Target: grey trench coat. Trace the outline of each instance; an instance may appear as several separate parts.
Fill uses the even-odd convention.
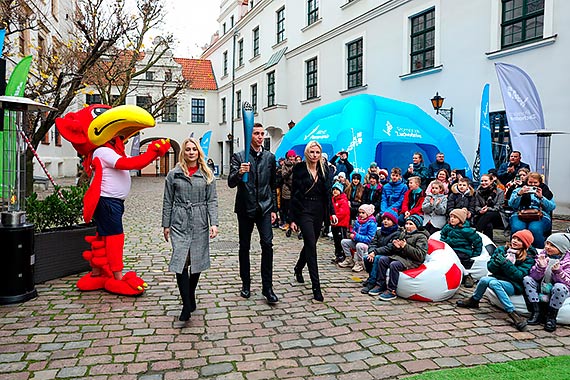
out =
[[[170,238],[173,249],[169,270],[176,273],[182,273],[187,262],[191,273],[200,273],[210,267],[209,243],[209,226],[218,226],[218,211],[216,185],[215,180],[207,185],[204,174],[199,170],[190,177],[186,176],[180,167],[176,166],[166,177],[163,202],[162,221],[162,227],[170,227]]]

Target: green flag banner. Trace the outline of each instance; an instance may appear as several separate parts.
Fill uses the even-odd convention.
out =
[[[9,192],[10,188],[15,188],[16,175],[11,175],[7,179],[6,170],[14,170],[14,168],[4,168],[5,160],[7,164],[16,164],[16,152],[17,134],[16,127],[13,122],[15,118],[14,112],[4,111],[4,131],[0,133],[0,144],[3,154],[0,154],[0,182],[2,189],[2,196],[12,196]],[[24,96],[24,92],[32,60],[32,56],[27,56],[22,59],[15,67],[6,86],[5,96],[16,96],[20,97]]]

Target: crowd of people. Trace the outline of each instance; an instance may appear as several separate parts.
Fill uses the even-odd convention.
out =
[[[274,155],[263,148],[264,128],[256,123],[253,129],[251,147],[231,157],[228,187],[237,188],[235,204],[239,231],[239,272],[242,284],[239,294],[245,298],[251,297],[250,252],[252,230],[256,227],[260,236],[262,294],[270,305],[280,302],[273,290],[273,228],[280,227],[288,237],[294,232],[303,242],[298,259],[292,271],[296,282],[304,283],[303,270],[308,267],[314,301],[323,302],[324,296],[319,277],[317,243],[319,237],[330,235],[334,243],[331,260],[341,268],[369,273],[360,292],[388,301],[396,298],[400,272],[421,266],[427,254],[429,236],[439,231],[439,238],[453,249],[463,266],[468,270],[483,250],[481,233],[493,240],[493,229],[500,229],[511,235],[507,244],[492,251],[488,266],[490,275],[479,280],[472,296],[457,302],[458,307],[477,308],[486,288],[492,288],[517,329],[524,330],[527,324],[545,323],[546,331],[556,330],[556,314],[570,293],[570,234],[551,233],[552,212],[556,206],[551,192],[539,173],[533,172],[521,160],[520,152],[512,152],[509,162],[481,176],[480,184],[474,188],[472,182],[457,169],[451,170],[443,152],[436,153],[435,161],[426,166],[422,153],[415,152],[406,171],[396,167],[385,169],[372,162],[365,174],[358,173],[350,162],[346,151],[339,152],[329,160],[318,141],[311,141],[305,147],[302,158],[292,149],[278,162]],[[200,274],[210,266],[208,241],[217,235],[217,195],[212,172],[197,141],[189,139],[184,142],[178,165],[166,177],[163,212],[164,238],[172,242],[173,249],[170,270],[175,272],[183,306],[179,320],[185,321],[196,308],[195,292]],[[518,314],[509,298],[515,294],[525,294],[532,316],[527,320]],[[465,274],[463,281],[466,287],[474,287],[474,279]],[[546,308],[540,306],[541,302],[549,304]]]

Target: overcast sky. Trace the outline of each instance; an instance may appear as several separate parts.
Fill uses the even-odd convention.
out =
[[[187,58],[198,58],[202,51],[201,47],[210,42],[212,34],[218,30],[218,25],[217,20],[219,13],[220,0],[165,0],[166,19],[165,30],[170,31],[179,42],[175,48],[174,53],[176,57]]]

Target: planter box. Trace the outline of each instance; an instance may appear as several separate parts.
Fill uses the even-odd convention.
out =
[[[88,271],[90,270],[89,263],[82,258],[83,251],[90,249],[90,245],[83,238],[88,235],[95,235],[97,228],[93,225],[81,225],[65,229],[41,232],[35,234],[35,245],[34,249],[35,257],[35,282],[36,284],[70,275]]]

